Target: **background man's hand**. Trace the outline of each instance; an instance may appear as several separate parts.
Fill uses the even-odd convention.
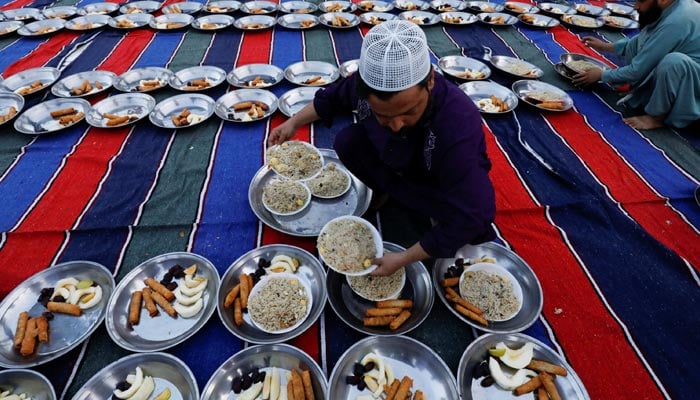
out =
[[[588,36],[583,38],[582,37],[582,42],[586,45],[600,52],[612,52],[614,49],[614,43],[605,42],[595,37]]]
[[[597,82],[601,80],[602,72],[601,68],[592,68],[584,72],[574,75],[573,79],[573,83],[578,86],[588,85]]]
[[[271,131],[268,140],[268,144],[269,146],[280,144],[290,139],[295,133],[297,129],[292,120],[289,119],[283,123],[275,128]]]

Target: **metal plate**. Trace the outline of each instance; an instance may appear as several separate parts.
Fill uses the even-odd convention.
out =
[[[34,400],[56,400],[57,398],[52,385],[46,377],[38,372],[28,369],[12,369],[0,371],[0,392],[9,390],[11,394],[20,395],[24,393],[30,398]]]
[[[73,6],[57,6],[55,7],[49,7],[42,10],[42,14],[47,18],[57,18],[66,19],[71,17],[77,14],[77,7]]]
[[[468,1],[465,10],[469,10],[469,11],[478,13],[483,12],[500,12],[504,10],[504,6],[501,4],[492,2],[484,1]]]
[[[499,70],[513,76],[521,78],[534,79],[541,77],[544,72],[538,67],[526,61],[513,57],[501,55],[490,56],[489,60],[492,65]]]
[[[55,119],[50,116],[50,112],[71,107],[84,114],[90,109],[90,103],[83,99],[73,98],[58,98],[40,103],[27,110],[15,120],[14,126],[17,131],[28,134],[42,134],[54,132],[73,126],[80,122],[84,117],[77,121],[71,124],[63,126]]]
[[[544,13],[550,15],[554,16],[558,18],[563,15],[572,15],[576,14],[576,8],[564,4],[558,3],[544,2],[538,4],[539,9]]]
[[[126,275],[119,283],[109,303],[105,320],[107,330],[109,335],[116,344],[125,349],[136,352],[147,352],[160,351],[175,346],[195,334],[210,318],[216,307],[215,298],[219,285],[219,276],[215,267],[210,261],[203,257],[192,253],[180,252],[175,252],[157,256],[142,263]],[[132,293],[145,287],[144,280],[149,277],[160,281],[169,268],[178,264],[184,268],[197,263],[196,277],[202,277],[208,280],[206,288],[202,297],[204,305],[201,311],[194,318],[181,318],[173,319],[161,310],[160,314],[154,317],[150,317],[146,309],[142,307],[139,324],[132,327],[128,326],[128,312],[130,300]]]
[[[31,7],[22,7],[24,8],[19,8],[7,10],[3,10],[3,14],[7,21],[21,21],[28,22],[33,19],[36,20],[41,20],[45,18],[39,9]]]
[[[278,10],[278,4],[274,2],[270,1],[258,0],[243,3],[240,8],[241,11],[248,14],[261,15],[273,13]]]
[[[150,398],[153,398],[167,388],[171,391],[170,400],[198,400],[199,394],[197,383],[190,369],[184,362],[172,355],[165,353],[155,352],[146,354],[133,354],[122,358],[108,365],[98,372],[74,395],[73,400],[111,399],[117,384],[125,380],[127,375],[133,373],[137,367],[141,367],[145,376],[150,376],[154,378],[155,388]]]
[[[108,24],[111,18],[108,15],[93,14],[89,15],[78,17],[66,22],[65,27],[66,29],[76,31],[89,31],[95,29],[101,28]]]
[[[281,112],[290,118],[308,104],[312,102],[316,92],[322,88],[316,87],[300,87],[288,91],[279,98],[279,107]]]
[[[572,74],[578,73],[584,71],[579,71],[571,67],[570,63],[577,61],[586,61],[591,63],[603,70],[610,68],[604,63],[592,57],[583,54],[573,53],[563,53],[560,57],[561,64],[567,68]]]
[[[577,12],[583,15],[595,17],[602,16],[610,15],[611,11],[608,9],[602,7],[596,6],[586,3],[576,3],[575,6]]]
[[[65,27],[66,21],[62,19],[55,18],[53,19],[40,20],[34,22],[28,23],[18,29],[17,32],[19,35],[26,36],[42,36],[52,34],[61,30]]]
[[[351,13],[356,10],[356,6],[353,2],[347,1],[324,1],[319,4],[319,10],[324,13],[334,12],[337,13]]]
[[[559,20],[553,18],[545,15],[533,14],[520,14],[517,18],[523,23],[533,28],[537,28],[546,29],[560,25]]]
[[[234,376],[248,373],[255,368],[265,371],[269,374],[273,366],[279,369],[290,370],[294,368],[302,371],[306,370],[310,371],[313,390],[315,399],[326,399],[325,394],[328,386],[323,372],[313,359],[301,350],[286,344],[267,344],[265,345],[251,346],[235,354],[218,367],[202,391],[202,400],[226,400],[236,398],[231,389],[231,382]],[[281,370],[281,383],[285,384],[284,372]]]
[[[575,74],[569,69],[565,67],[563,63],[559,62],[559,63],[554,64],[554,67],[555,71],[568,80],[573,80],[573,78]]]
[[[625,29],[638,29],[640,25],[638,22],[631,19],[618,16],[609,15],[609,16],[598,17],[597,19],[600,20],[609,28],[624,30]]]
[[[562,399],[569,400],[589,400],[590,398],[580,379],[570,365],[561,357],[546,345],[532,337],[518,333],[511,334],[487,334],[479,337],[468,346],[462,356],[458,367],[457,378],[461,399],[470,400],[488,399],[493,400],[518,400],[524,396],[517,397],[512,392],[502,389],[495,384],[489,387],[483,387],[479,384],[484,378],[473,379],[474,369],[483,361],[488,359],[488,349],[494,347],[499,342],[503,342],[510,347],[517,348],[529,342],[534,344],[534,358],[542,360],[562,366],[567,370],[567,376],[557,376],[554,382]]]
[[[320,261],[310,253],[298,247],[281,244],[272,244],[253,249],[240,257],[229,266],[223,276],[220,288],[217,295],[217,307],[220,318],[227,329],[238,338],[254,343],[262,344],[267,343],[277,343],[289,340],[301,334],[311,327],[323,311],[327,299],[327,295],[325,283],[326,275]],[[303,323],[293,330],[282,334],[273,334],[264,332],[253,325],[249,313],[243,313],[244,323],[238,327],[233,320],[233,308],[226,309],[223,305],[227,294],[234,286],[238,284],[240,275],[244,273],[252,274],[257,269],[259,259],[264,258],[269,262],[275,255],[283,254],[298,259],[300,264],[295,275],[304,280],[311,287],[312,307],[308,316]]]
[[[286,1],[279,4],[279,10],[285,13],[289,13],[306,14],[312,13],[318,10],[318,6],[316,4],[306,1]]]
[[[432,13],[425,11],[405,11],[398,14],[399,19],[406,20],[414,23],[418,25],[425,26],[434,25],[440,22],[440,18],[436,15]]]
[[[170,78],[173,74],[172,71],[165,68],[155,67],[146,67],[137,69],[130,70],[117,77],[114,83],[114,87],[118,90],[125,92],[150,92],[161,88],[167,86]],[[154,86],[150,89],[144,90],[138,90],[138,87],[141,85],[141,81],[153,81],[155,80],[159,80],[161,84],[160,86]]]
[[[337,67],[329,63],[320,61],[303,61],[289,65],[284,71],[285,78],[292,83],[303,86],[311,86],[316,87],[326,85],[331,83],[338,79],[340,75]],[[319,76],[321,77],[317,84],[309,84],[303,82]],[[318,84],[320,80],[323,84]]]
[[[415,1],[407,0],[394,0],[394,7],[400,10],[405,11],[425,11],[430,7],[430,3],[426,1],[414,0]]]
[[[113,96],[104,99],[93,106],[86,115],[86,122],[93,126],[103,128],[117,128],[132,124],[148,116],[148,115],[155,105],[155,100],[151,96],[141,93],[126,93]],[[107,125],[108,119],[102,115],[105,113],[133,116],[126,122],[116,126],[111,126]]]
[[[121,6],[118,11],[123,14],[129,14],[152,13],[160,9],[162,3],[156,1],[146,0],[141,1],[130,2]]]
[[[606,2],[603,7],[615,14],[627,16],[631,16],[635,14],[635,11],[634,7],[626,4],[621,4],[617,2]]]
[[[18,93],[17,92],[34,82],[39,81],[44,85],[41,88],[26,95],[31,95],[43,91],[55,82],[60,75],[60,71],[58,69],[51,67],[40,67],[25,70],[12,75],[0,82],[0,91],[6,91]]]
[[[13,33],[24,26],[24,23],[21,21],[2,21],[4,22],[0,22],[0,38]]]
[[[438,15],[441,21],[444,23],[452,25],[464,25],[471,24],[479,20],[475,15],[469,13],[463,12],[445,12]]]
[[[573,100],[566,92],[559,88],[545,82],[532,80],[521,80],[513,83],[512,88],[514,93],[522,100],[527,103],[536,107],[541,110],[559,112],[569,110],[573,105]],[[562,100],[564,104],[564,109],[554,109],[542,107],[534,99],[539,98],[539,93],[545,93],[555,95],[557,99]]]
[[[0,126],[11,121],[23,110],[25,102],[23,97],[15,93],[4,92],[0,92],[0,116],[7,116],[13,106],[16,112],[15,116],[4,121],[0,122]]]
[[[239,1],[231,0],[221,0],[219,1],[212,1],[205,5],[203,9],[206,13],[221,14],[232,13],[240,9],[241,4]]]
[[[543,295],[539,281],[532,270],[520,257],[510,250],[493,242],[489,242],[478,245],[467,245],[458,250],[455,257],[467,259],[474,259],[486,256],[493,258],[517,279],[523,291],[523,303],[521,309],[516,316],[507,321],[497,322],[490,321],[489,326],[485,327],[459,314],[447,300],[440,283],[449,267],[454,264],[455,259],[438,259],[433,267],[432,274],[433,285],[440,299],[450,311],[462,321],[479,330],[488,332],[503,333],[510,333],[522,331],[532,325],[540,315],[543,304]]]
[[[214,100],[204,94],[191,93],[174,96],[166,99],[157,104],[152,111],[149,116],[150,121],[155,125],[162,128],[175,129],[181,129],[195,126],[207,120],[214,112]],[[184,109],[188,109],[192,113],[203,117],[202,121],[192,123],[186,126],[175,126],[171,119],[171,115],[176,115],[181,113]]]
[[[116,74],[110,71],[98,70],[93,71],[87,71],[74,74],[61,79],[51,89],[52,94],[59,97],[82,97],[91,96],[105,91],[111,88],[116,78]],[[86,93],[78,94],[73,93],[73,88],[79,88],[86,79],[92,86],[92,90]],[[102,87],[101,89],[96,86],[95,82],[99,82]]]
[[[453,0],[432,0],[429,4],[432,9],[436,12],[440,13],[445,12],[450,12],[461,11],[466,7],[466,3],[461,1]]]
[[[394,14],[386,12],[368,12],[358,15],[361,22],[371,25],[377,25],[387,21],[396,19],[399,17]],[[340,70],[341,76],[346,77],[350,75],[343,75],[344,71]],[[355,61],[359,62],[359,59]]]
[[[343,63],[339,66],[339,72],[342,77],[346,78],[358,71],[359,67],[359,59],[353,59],[347,61]],[[361,20],[363,15],[370,14],[384,14],[382,13],[367,13],[360,15]],[[387,13],[385,14],[390,15],[395,18],[396,17],[392,14]]]
[[[338,317],[349,326],[360,332],[371,335],[396,335],[408,333],[420,325],[428,316],[433,306],[434,296],[429,272],[421,262],[415,262],[405,267],[406,277],[406,282],[399,298],[413,300],[413,305],[411,312],[411,317],[395,331],[391,331],[388,327],[368,327],[363,325],[363,319],[368,308],[374,307],[374,302],[364,299],[355,293],[347,282],[346,276],[332,270],[328,270],[326,283],[330,305]],[[406,249],[391,242],[384,242],[384,252],[402,252]]]
[[[188,92],[208,90],[217,86],[225,81],[226,77],[226,72],[221,68],[213,66],[195,66],[193,67],[185,68],[173,74],[169,81],[169,85],[174,89]],[[211,84],[208,86],[200,88],[193,88],[189,84],[192,80],[205,79]]]
[[[108,2],[99,2],[97,3],[92,3],[78,9],[78,15],[103,14],[110,14],[118,10],[120,4]]]
[[[447,56],[439,59],[438,64],[440,70],[449,75],[462,80],[483,80],[489,78],[491,74],[491,70],[487,65],[480,61],[469,57],[459,56]],[[474,73],[480,73],[484,76],[472,74]]]
[[[228,73],[226,77],[227,82],[233,86],[240,88],[260,88],[269,87],[281,82],[284,77],[283,71],[277,66],[270,64],[248,64],[239,67]],[[254,81],[258,77],[266,82],[257,86],[250,85],[250,82]]]
[[[364,12],[375,12],[379,13],[386,12],[393,10],[394,6],[391,2],[381,1],[368,0],[364,0],[357,3],[357,10]]]
[[[276,111],[278,104],[278,99],[272,92],[262,89],[242,89],[229,92],[219,98],[216,102],[215,109],[215,113],[222,119],[235,122],[254,122],[261,121],[269,117]],[[234,105],[243,102],[260,102],[266,104],[269,109],[265,111],[263,116],[255,119],[248,120],[244,119],[244,115],[247,115],[248,109],[238,112],[234,112],[232,108]]]
[[[90,261],[73,261],[49,267],[28,278],[7,295],[0,304],[0,318],[3,322],[0,332],[0,366],[8,368],[18,367],[27,368],[43,364],[65,354],[88,338],[93,331],[100,325],[105,316],[108,302],[114,290],[115,283],[110,271],[101,265]],[[48,310],[37,301],[42,289],[52,287],[61,279],[73,277],[79,280],[89,279],[101,286],[103,295],[101,301],[91,308],[84,310],[82,315],[78,317],[64,314],[54,313],[54,318],[49,322],[50,330],[50,342],[38,344],[35,355],[24,357],[14,350],[13,340],[19,314],[27,310],[31,316],[37,316]]]
[[[167,6],[162,8],[161,10],[163,14],[188,14],[192,15],[200,11],[203,7],[201,3],[193,1],[187,1],[183,2],[173,3]]]
[[[168,31],[172,31],[187,28],[191,24],[194,19],[194,17],[188,14],[165,14],[157,17],[150,21],[149,24],[150,27],[157,30]]]
[[[335,400],[354,400],[361,394],[372,394],[367,388],[362,393],[354,386],[346,384],[345,380],[346,376],[353,375],[353,366],[367,354],[373,352],[383,358],[385,362],[389,362],[397,379],[407,376],[413,379],[412,391],[421,390],[427,399],[458,399],[458,391],[454,376],[441,358],[430,348],[418,341],[409,337],[400,336],[371,336],[363,339],[353,345],[340,357],[331,374],[329,381],[328,398]]]
[[[509,12],[516,14],[523,14],[527,13],[530,14],[534,14],[539,12],[539,8],[533,5],[527,3],[514,1],[508,1],[504,3],[504,11]]]
[[[310,14],[287,14],[282,16],[277,19],[277,24],[288,29],[309,29],[314,27],[318,25],[319,21],[318,17]],[[302,26],[302,22],[304,23]]]
[[[234,27],[242,30],[251,31],[261,30],[268,29],[272,27],[276,24],[276,20],[274,17],[266,15],[250,15],[237,19],[234,23]]]
[[[228,15],[222,14],[213,14],[209,15],[203,16],[194,20],[191,25],[196,29],[212,31],[213,30],[219,30],[224,29],[232,25],[234,21],[234,17]]]
[[[484,12],[477,14],[477,18],[482,22],[489,25],[496,27],[503,26],[507,26],[514,25],[519,20],[511,14],[495,12],[497,13],[488,13]],[[495,22],[501,20],[504,22]]]
[[[560,17],[562,23],[573,26],[586,29],[594,29],[603,26],[603,21],[595,18],[585,16],[575,15],[564,15]]]
[[[492,81],[471,81],[460,85],[459,88],[467,94],[481,112],[487,114],[502,114],[512,111],[518,104],[518,98],[511,90]],[[508,110],[500,112],[490,111],[486,111],[479,106],[478,102],[483,99],[488,99],[492,94],[504,101],[508,106]]]
[[[130,14],[123,14],[116,17],[111,18],[108,22],[109,26],[116,29],[123,29],[125,30],[134,29],[150,25],[154,18],[151,14],[145,13],[134,13]]]
[[[356,27],[360,22],[360,18],[356,15],[351,13],[339,12],[327,12],[319,16],[320,23],[330,28],[341,29],[346,29]],[[344,18],[350,25],[340,25],[337,23],[334,24],[338,18]]]
[[[325,224],[329,221],[339,216],[350,215],[360,216],[368,209],[372,191],[355,177],[351,175],[352,185],[349,191],[342,196],[332,199],[325,199],[313,198],[310,206],[303,213],[288,217],[277,217],[268,212],[262,205],[262,189],[268,180],[277,176],[273,170],[263,166],[252,179],[249,189],[248,198],[252,210],[262,222],[274,229],[294,236],[307,237],[314,237],[318,235]],[[345,168],[332,149],[319,149],[323,157],[324,163],[333,162],[340,168]]]

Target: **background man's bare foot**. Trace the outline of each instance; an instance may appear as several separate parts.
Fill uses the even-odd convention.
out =
[[[652,129],[664,127],[663,117],[656,117],[648,115],[642,115],[640,116],[636,116],[623,119],[624,122],[631,127],[637,129]]]

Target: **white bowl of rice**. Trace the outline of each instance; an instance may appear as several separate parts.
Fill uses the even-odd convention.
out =
[[[264,208],[272,214],[280,216],[288,216],[297,214],[307,208],[311,202],[311,192],[307,186],[302,182],[284,179],[278,179],[274,178],[269,180],[263,188],[262,201]]]
[[[312,307],[312,292],[308,283],[298,275],[291,273],[276,273],[263,276],[250,292],[247,308],[252,322],[257,328],[267,333],[278,334],[289,332],[297,328],[308,316]]]
[[[265,159],[268,166],[279,175],[292,180],[304,180],[313,178],[323,169],[323,157],[319,150],[309,143],[298,141],[288,141],[279,145],[275,145],[268,148],[265,154]]]
[[[306,181],[307,185],[311,191],[312,195],[324,199],[330,199],[342,196],[344,194],[351,188],[352,181],[348,173],[342,168],[335,163],[330,162],[324,166],[320,173],[313,178]]]
[[[506,321],[516,316],[522,307],[523,299],[522,288],[514,276],[502,266],[494,263],[477,263],[466,267],[460,278],[459,285],[460,296],[484,311],[484,318],[495,322]]]
[[[405,268],[400,268],[392,274],[387,276],[378,276],[366,275],[356,276],[346,275],[346,279],[351,289],[359,296],[370,301],[380,301],[393,299],[397,299],[400,295],[404,287],[406,280]]]
[[[322,229],[317,240],[317,248],[322,261],[330,268],[341,274],[358,276],[368,274],[376,269],[377,265],[371,263],[372,258],[380,258],[383,254],[383,242],[377,230],[367,220],[354,216],[342,216],[329,221]]]

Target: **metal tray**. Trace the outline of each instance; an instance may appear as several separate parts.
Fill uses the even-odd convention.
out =
[[[610,15],[611,11],[603,7],[596,6],[586,3],[576,3],[575,7],[578,13],[588,16],[595,17]]]
[[[479,20],[474,14],[463,12],[443,12],[438,15],[441,21],[446,24],[453,25],[466,25],[471,24]],[[456,22],[452,21],[456,18],[460,19]]]
[[[127,375],[133,373],[137,367],[141,367],[145,376],[154,377],[155,389],[149,398],[153,398],[167,388],[171,391],[170,400],[199,400],[199,392],[197,383],[189,367],[182,361],[176,357],[167,353],[155,352],[146,354],[133,354],[122,358],[108,365],[98,372],[73,396],[72,400],[111,399],[117,384],[125,380]]]
[[[568,65],[573,61],[587,61],[593,64],[602,70],[608,69],[609,68],[606,64],[601,61],[597,59],[583,54],[573,53],[564,53],[560,55],[560,61],[563,66],[570,72],[574,74],[581,72],[574,69]]]
[[[359,67],[359,59],[352,59],[342,63],[339,67],[339,72],[342,77],[346,78],[358,71]],[[388,19],[391,15],[391,19],[396,18],[393,14],[387,13],[376,13],[370,12],[372,13],[367,13],[360,15],[360,19],[363,19],[363,15],[367,15],[372,14],[376,15],[379,14],[386,14]]]
[[[459,86],[460,89],[466,93],[475,104],[481,113],[490,114],[502,114],[512,111],[518,104],[518,98],[510,89],[491,81],[470,81]],[[481,109],[477,103],[483,99],[487,99],[492,95],[496,96],[505,101],[508,106],[508,110],[501,112],[490,112]]]
[[[352,13],[340,12],[327,12],[319,16],[320,23],[330,28],[339,29],[347,29],[355,27],[360,24],[360,20],[358,16]],[[333,21],[338,17],[341,17],[346,19],[350,25],[346,26],[341,26],[333,25]]]
[[[208,320],[215,310],[216,305],[214,300],[219,286],[219,276],[213,264],[204,257],[192,253],[180,252],[175,252],[157,256],[142,263],[124,277],[117,287],[109,303],[105,321],[108,334],[116,344],[125,349],[136,352],[150,352],[164,350],[183,342],[197,332]],[[139,325],[128,327],[128,310],[132,292],[141,289],[146,286],[143,281],[150,277],[160,281],[168,269],[177,264],[185,268],[197,263],[197,270],[195,276],[209,279],[203,297],[204,307],[195,318],[181,318],[173,319],[161,310],[160,314],[154,317],[150,317],[146,309],[142,307]]]
[[[252,179],[248,193],[248,199],[252,210],[262,222],[274,229],[294,236],[307,237],[314,237],[318,235],[325,224],[336,217],[347,215],[361,216],[369,207],[372,191],[359,180],[351,174],[352,186],[344,195],[333,199],[326,199],[312,198],[311,205],[301,213],[288,217],[282,217],[274,216],[265,209],[262,203],[262,190],[267,181],[277,176],[273,170],[264,165]],[[323,157],[324,163],[333,162],[340,168],[344,168],[333,149],[319,149]]]
[[[360,14],[359,18],[361,22],[371,25],[377,25],[383,22],[399,18],[394,14],[387,12],[365,12],[367,13]],[[344,75],[344,73],[348,73],[342,70],[343,65],[341,65],[341,76],[346,77],[350,75]],[[355,59],[356,64],[359,63],[359,59]]]
[[[65,27],[66,29],[70,30],[83,32],[101,28],[108,24],[111,18],[108,15],[93,14],[79,17],[70,20],[66,22]]]
[[[500,27],[513,25],[518,22],[518,18],[517,18],[510,14],[499,12],[493,12],[491,13],[483,12],[476,15],[481,22],[494,27]],[[503,23],[499,23],[493,22],[493,18],[503,17],[504,21]]]
[[[183,2],[172,3],[162,8],[161,10],[163,14],[188,14],[192,15],[200,11],[203,7],[201,3],[193,1],[185,1]]]
[[[554,67],[555,71],[568,80],[573,80],[575,74],[569,69],[561,62],[559,62],[554,64]]]
[[[440,18],[436,15],[430,12],[426,11],[405,11],[398,15],[399,19],[406,20],[422,26],[427,26],[434,25],[440,22]]]
[[[103,14],[111,14],[116,11],[117,11],[120,5],[116,3],[106,2],[99,2],[86,5],[78,9],[78,15]]]
[[[324,13],[334,12],[337,13],[353,13],[356,9],[356,4],[350,1],[326,1],[319,3],[319,10]]]
[[[277,24],[285,28],[290,29],[309,29],[314,27],[318,25],[319,21],[318,17],[310,14],[305,14],[294,13],[288,14],[282,16],[277,19]],[[306,25],[300,25],[303,21]]]
[[[463,80],[482,80],[487,79],[491,76],[491,71],[489,67],[481,61],[469,57],[459,56],[446,56],[439,59],[438,64],[439,68],[445,73],[456,78]],[[483,73],[484,77],[469,78],[462,75],[466,70],[469,70]]]
[[[93,126],[103,128],[118,128],[132,124],[148,116],[148,115],[155,105],[155,100],[151,96],[141,93],[125,93],[105,98],[93,106],[86,115],[86,122]],[[122,124],[115,126],[111,126],[107,125],[108,119],[102,115],[105,113],[134,116]]]
[[[17,33],[22,36],[34,36],[36,37],[41,36],[50,35],[59,31],[65,28],[66,21],[62,19],[54,18],[56,19],[46,19],[28,23],[17,29]],[[41,31],[44,29],[52,29],[48,31]]]
[[[138,1],[130,2],[121,6],[118,11],[123,14],[127,14],[152,13],[160,9],[162,3],[156,1],[146,0]]]
[[[550,15],[557,17],[557,18],[563,15],[573,15],[577,13],[576,8],[560,3],[543,2],[538,4],[539,9],[544,13]]]
[[[278,103],[277,97],[270,91],[262,89],[241,89],[229,92],[219,98],[216,102],[215,109],[215,113],[222,119],[235,122],[254,122],[261,121],[269,117],[276,111]],[[265,103],[269,108],[265,111],[263,116],[259,118],[247,120],[241,118],[249,111],[234,112],[231,108],[236,104],[249,101],[255,101]]]
[[[280,3],[279,10],[285,13],[296,13],[307,14],[312,13],[318,10],[318,6],[316,4],[306,1],[286,1]]]
[[[319,87],[299,87],[285,92],[279,99],[279,107],[281,112],[286,116],[291,117],[312,101],[316,92],[322,88]]]
[[[213,88],[224,82],[226,78],[226,72],[221,68],[214,66],[195,66],[183,69],[173,74],[169,81],[169,85],[176,90],[192,92],[208,90]],[[207,79],[212,85],[196,90],[186,90],[189,81],[195,80],[198,79]]]
[[[508,249],[495,243],[490,242],[478,245],[467,245],[457,251],[456,258],[473,259],[486,256],[496,259],[497,263],[506,269],[518,280],[523,292],[523,303],[521,309],[516,316],[507,321],[497,322],[490,321],[489,327],[485,327],[459,314],[445,297],[441,282],[449,266],[454,264],[455,259],[437,259],[432,271],[433,284],[441,300],[449,310],[461,320],[475,328],[482,331],[498,333],[510,333],[522,331],[532,325],[540,315],[543,304],[543,296],[541,286],[536,276],[529,266],[517,255]]]
[[[234,17],[228,15],[222,14],[210,14],[195,19],[191,25],[196,29],[204,30],[208,31],[221,30],[226,28],[232,25],[234,21]],[[206,26],[206,24],[216,24],[213,26]]]
[[[517,18],[524,24],[533,28],[547,29],[553,27],[560,25],[559,20],[545,15],[533,14],[520,14]],[[529,22],[524,19],[528,17],[533,18],[532,22]]]
[[[240,8],[241,11],[248,14],[261,15],[273,13],[278,10],[278,3],[270,1],[260,0],[256,0],[243,3]]]
[[[617,16],[611,16],[606,16],[598,17],[597,19],[602,21],[605,26],[609,28],[622,30],[627,29],[638,29],[640,26],[638,22],[628,18]]]
[[[235,397],[231,389],[232,376],[246,374],[255,368],[270,373],[273,366],[279,369],[290,370],[294,368],[302,371],[306,370],[310,371],[314,396],[316,400],[329,399],[325,395],[328,386],[325,375],[315,361],[308,355],[298,348],[285,344],[267,344],[249,347],[237,353],[224,362],[214,373],[203,389],[201,400],[227,400]],[[281,382],[285,384],[284,372],[280,370]]]
[[[24,26],[24,23],[21,21],[2,21],[4,22],[0,22],[0,38],[7,36],[15,32]]]
[[[465,10],[469,10],[469,11],[478,13],[483,12],[500,12],[504,10],[504,6],[502,4],[486,1],[468,1]]]
[[[528,13],[533,14],[539,12],[539,8],[533,5],[523,2],[512,1],[508,1],[504,3],[504,11],[509,12],[516,14],[523,14]]]
[[[109,26],[116,29],[122,29],[127,30],[134,29],[150,25],[154,18],[151,14],[145,13],[133,13],[131,14],[124,14],[111,18],[108,22]],[[117,24],[121,21],[130,21],[134,25],[124,26],[120,26]]]
[[[155,125],[162,128],[173,129],[182,129],[195,126],[207,120],[214,113],[215,101],[208,96],[195,93],[174,96],[166,99],[157,104],[152,111],[149,116],[150,121]],[[176,127],[171,120],[171,114],[180,113],[186,108],[194,114],[202,115],[202,121],[192,123],[188,125]]]
[[[586,29],[595,29],[604,25],[603,21],[598,19],[586,16],[576,15],[562,15],[560,19],[563,23],[568,25]]]
[[[325,284],[326,275],[320,261],[310,253],[300,248],[282,244],[273,244],[253,249],[240,257],[225,271],[217,296],[217,308],[220,318],[227,329],[238,338],[254,343],[263,344],[277,343],[289,340],[301,334],[311,327],[319,317],[323,310],[327,299],[327,293]],[[299,278],[304,280],[311,288],[312,306],[308,316],[303,323],[293,330],[282,334],[273,334],[264,332],[253,325],[249,313],[243,313],[244,323],[240,326],[236,325],[233,319],[233,308],[225,309],[223,304],[227,294],[239,281],[240,275],[244,273],[253,273],[257,268],[259,258],[265,258],[268,262],[277,254],[283,254],[297,259],[301,263],[296,273]]]
[[[25,102],[23,97],[15,93],[0,92],[0,115],[7,116],[10,111],[10,107],[14,107],[16,111],[15,117],[9,119],[3,122],[0,122],[0,126],[1,126],[12,121],[16,116],[20,114],[24,107]]]
[[[24,7],[20,8],[5,10],[2,12],[7,21],[24,21],[26,22],[30,20],[40,20],[44,19],[44,17],[39,9],[31,7]]]
[[[349,348],[340,358],[336,364],[330,376],[327,398],[335,400],[356,399],[359,394],[372,394],[367,388],[362,392],[358,391],[357,387],[346,384],[345,380],[346,376],[353,375],[353,366],[367,354],[373,352],[381,357],[390,364],[397,379],[407,376],[413,379],[412,391],[422,390],[428,399],[458,399],[458,390],[454,376],[442,359],[430,348],[418,341],[409,337],[401,335],[397,336],[371,336],[361,340]]]
[[[269,87],[281,82],[284,77],[283,71],[277,66],[270,64],[248,64],[239,67],[230,72],[226,77],[227,81],[233,86],[240,88],[256,88]],[[265,81],[265,86],[249,86],[249,82],[255,80],[258,76]]]
[[[87,71],[74,74],[61,79],[51,89],[52,94],[58,97],[63,97],[67,98],[72,97],[84,97],[91,96],[108,90],[112,87],[117,75],[110,71],[100,70],[96,70],[94,71]],[[88,80],[92,87],[92,91],[78,95],[77,95],[72,92],[72,88],[81,86],[84,80]],[[95,86],[96,81],[102,85],[101,89]]]
[[[15,121],[14,126],[17,131],[26,134],[42,134],[56,132],[73,126],[79,123],[84,117],[74,123],[64,126],[60,124],[57,120],[51,117],[50,112],[71,107],[84,114],[87,113],[90,107],[90,103],[83,99],[73,98],[58,98],[39,103],[22,113]]]
[[[158,30],[167,31],[173,31],[178,30],[185,29],[191,24],[194,19],[193,15],[185,14],[163,14],[149,21],[149,26],[154,29]],[[171,27],[167,27],[167,24],[179,24],[180,26]]]
[[[234,27],[242,30],[249,31],[254,31],[268,29],[272,27],[276,24],[276,20],[274,17],[267,15],[249,15],[238,19],[234,21]]]
[[[50,7],[46,8],[41,11],[45,18],[57,18],[66,19],[71,17],[77,14],[77,7],[73,6],[58,6],[54,7]]]
[[[430,3],[426,1],[414,0],[396,0],[392,3],[396,9],[404,11],[425,11],[430,7]]]
[[[513,83],[512,88],[514,93],[523,101],[538,108],[538,109],[546,111],[561,112],[568,110],[573,106],[573,100],[565,91],[555,86],[542,81],[528,80],[521,80]],[[535,102],[534,102],[528,97],[537,92],[546,92],[555,94],[562,100],[564,101],[564,108],[560,110],[541,107]]]
[[[542,69],[526,61],[513,57],[501,55],[489,56],[489,60],[492,65],[499,70],[509,75],[520,78],[535,79],[541,77],[544,73]],[[514,65],[518,65],[519,64],[528,68],[528,73],[524,74],[518,74],[514,72],[511,72],[510,68]]]
[[[394,6],[392,2],[381,1],[367,0],[361,0],[357,5],[357,9],[361,12],[388,12],[393,10]]]
[[[326,283],[330,305],[338,317],[350,327],[360,332],[371,335],[398,335],[408,333],[420,325],[428,316],[433,306],[434,296],[431,284],[430,274],[422,262],[415,262],[405,267],[406,277],[406,282],[399,298],[412,300],[414,304],[411,310],[411,316],[397,331],[392,331],[387,327],[367,327],[362,324],[366,309],[374,307],[375,302],[364,299],[355,293],[348,284],[346,275],[341,274],[332,270],[328,270]],[[384,251],[395,252],[405,251],[405,248],[391,242],[384,242]]]
[[[108,302],[114,290],[115,283],[111,272],[101,265],[90,261],[74,261],[56,265],[41,271],[24,281],[5,297],[0,305],[0,318],[3,322],[0,332],[0,366],[7,368],[19,367],[27,368],[43,364],[65,354],[88,338],[105,317]],[[96,306],[83,310],[83,314],[79,317],[56,313],[50,323],[50,342],[38,344],[36,353],[29,357],[23,357],[12,348],[18,315],[25,310],[32,316],[38,316],[47,310],[37,300],[43,288],[53,287],[58,280],[73,277],[79,280],[90,279],[102,288],[102,299]]]
[[[204,6],[203,11],[208,13],[219,14],[223,14],[232,13],[240,9],[241,4],[239,1],[231,0],[221,0],[219,1],[213,1],[209,2]]]
[[[337,80],[339,76],[339,72],[336,66],[326,62],[320,61],[303,61],[289,65],[284,71],[285,78],[292,83],[303,86],[317,87],[329,84]],[[320,76],[324,82],[322,85],[305,84],[305,81],[315,76]]]
[[[117,77],[114,83],[114,87],[118,90],[125,92],[138,92],[137,88],[142,80],[153,80],[157,79],[161,81],[162,85],[148,90],[143,90],[140,92],[147,92],[156,90],[167,86],[170,78],[174,74],[169,69],[157,67],[147,67],[130,70]]]
[[[0,371],[0,392],[8,391],[12,394],[18,395],[25,393],[30,398],[34,400],[56,400],[57,398],[51,382],[43,375],[38,372],[28,369],[9,369]]]
[[[636,11],[632,5],[622,4],[618,2],[604,2],[604,8],[608,9],[613,13],[619,15],[631,16],[635,14]]]
[[[437,13],[448,12],[454,12],[463,10],[466,6],[465,2],[454,0],[432,0],[429,4],[432,9]]]
[[[488,359],[488,349],[494,347],[499,342],[503,342],[510,347],[516,348],[528,342],[534,343],[534,358],[563,366],[567,371],[567,376],[557,376],[554,382],[562,399],[569,400],[589,400],[590,398],[580,379],[569,364],[561,357],[546,345],[532,337],[518,333],[511,334],[487,334],[479,337],[468,346],[462,356],[458,367],[457,378],[461,400],[478,400],[482,399],[499,400],[517,400],[527,396],[516,396],[511,392],[502,389],[495,384],[489,387],[482,387],[479,382],[485,378],[473,379],[475,367],[483,361]]]

